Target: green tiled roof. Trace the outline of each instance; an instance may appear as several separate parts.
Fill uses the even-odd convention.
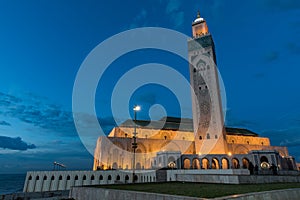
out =
[[[163,118],[157,121],[141,120],[137,120],[136,123],[139,126],[148,129],[153,129],[172,130],[177,130],[193,132],[193,123],[192,119],[186,118],[167,117],[163,117]],[[256,137],[259,135],[247,129],[241,128],[239,128],[225,127],[226,133],[228,135],[236,135],[251,136]],[[129,119],[128,119],[119,126],[124,127],[134,127],[135,124],[133,120]]]

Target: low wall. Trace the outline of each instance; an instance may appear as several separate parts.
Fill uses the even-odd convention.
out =
[[[194,182],[205,183],[210,183],[231,184],[253,184],[274,183],[300,183],[300,176],[285,176],[261,175],[254,176],[254,175],[250,176],[240,175],[210,175],[188,174],[176,174],[176,178],[174,178],[174,181]]]
[[[249,170],[245,169],[225,169],[223,170],[168,170],[167,173],[167,180],[165,181],[178,181],[193,182],[214,183],[238,184],[239,182],[238,176],[243,175],[250,175]]]
[[[135,200],[152,200],[156,199],[161,200],[200,200],[203,198],[199,198],[182,196],[173,195],[161,194],[154,193],[140,192],[124,190],[118,190],[101,188],[81,187],[73,187],[70,192],[69,197],[69,198],[73,198],[77,200],[122,200],[126,199]]]
[[[300,188],[295,188],[297,189],[292,189],[278,190],[261,192],[253,193],[249,193],[245,194],[228,196],[219,198],[215,198],[215,200],[225,200],[223,199],[230,200],[252,200],[256,199],[271,200],[290,200],[299,199],[300,195]]]
[[[141,199],[146,200],[160,199],[169,200],[204,200],[204,198],[189,197],[183,196],[172,195],[162,194],[149,193],[145,192],[140,192],[124,190],[117,190],[101,188],[81,187],[73,187],[70,192],[69,198],[73,198],[77,200],[121,200],[126,199],[137,200]],[[254,193],[250,193],[238,195],[227,196],[225,197],[215,198],[215,200],[221,200],[225,199],[234,200],[252,200],[256,199],[273,200],[283,200],[298,199],[300,195],[300,188],[290,189],[269,191]]]
[[[300,176],[296,174],[294,175],[250,175],[249,170],[241,169],[231,169],[229,170],[167,170],[167,181],[180,181],[191,182],[210,183],[233,184],[253,184],[274,183],[287,183],[300,182]]]
[[[300,176],[290,176],[272,175],[264,175],[266,176],[260,175],[262,176],[256,175],[258,176],[239,176],[239,183],[242,184],[255,184],[272,183],[300,183]]]
[[[95,185],[107,184],[124,183],[132,183],[132,171],[128,170],[108,170],[106,171],[31,171],[27,173],[24,185],[23,192],[36,192],[53,191],[70,190],[70,188],[74,186]],[[156,182],[156,175],[155,170],[136,170],[135,172],[138,178],[136,182],[140,183],[145,182]]]
[[[67,198],[69,194],[69,190],[65,190],[63,191],[45,192],[40,192],[22,193],[18,193],[10,194],[0,195],[0,199],[3,200],[7,200],[20,199],[24,200],[37,199],[46,199],[51,198],[56,199]]]

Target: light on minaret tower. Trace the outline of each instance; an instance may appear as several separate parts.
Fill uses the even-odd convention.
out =
[[[208,27],[205,20],[200,15],[200,11],[198,11],[197,16],[197,17],[192,24],[192,30],[193,38],[197,38],[207,34],[209,33],[208,28]]]

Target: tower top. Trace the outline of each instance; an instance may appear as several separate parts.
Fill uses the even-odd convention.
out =
[[[204,18],[201,18],[200,13],[200,11],[197,12],[197,17],[194,21],[194,23],[205,21]]]
[[[196,38],[200,37],[209,33],[207,25],[205,20],[200,15],[200,11],[198,11],[197,14],[197,18],[193,21],[192,26],[193,37]]]

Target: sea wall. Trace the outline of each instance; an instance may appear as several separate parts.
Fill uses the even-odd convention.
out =
[[[69,190],[73,186],[96,185],[106,184],[127,183],[132,183],[133,177],[132,171],[122,170],[108,170],[106,171],[31,171],[27,172],[27,173],[24,185],[23,192],[33,192],[56,191]],[[136,173],[137,179],[136,183],[149,182],[156,182],[156,175],[155,170],[136,170],[135,175]]]

